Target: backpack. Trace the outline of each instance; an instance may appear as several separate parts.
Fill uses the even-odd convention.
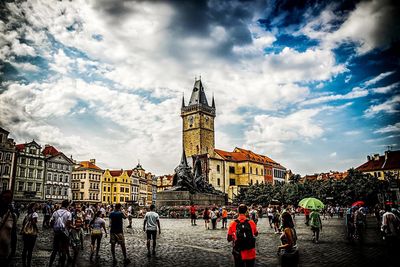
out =
[[[63,219],[64,214],[68,211],[65,210],[63,213],[58,213],[60,212],[56,211],[57,215],[57,217],[55,221],[53,226],[53,230],[56,232],[63,232],[67,234],[65,225]]]
[[[33,214],[30,214],[25,217],[23,221],[23,226],[21,230],[21,234],[26,235],[37,235],[38,231],[36,224],[34,224],[32,223],[33,219]]]
[[[248,219],[244,220],[246,221],[240,222],[239,220],[235,220],[236,224],[237,222],[236,229],[236,236],[235,247],[237,251],[249,250],[255,248],[255,241],[256,241],[252,231],[251,226]]]

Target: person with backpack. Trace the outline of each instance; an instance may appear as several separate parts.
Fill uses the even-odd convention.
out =
[[[312,231],[313,233],[313,241],[314,243],[318,243],[319,241],[319,234],[321,229],[322,231],[322,222],[318,210],[313,210],[310,214],[310,219],[309,223]]]
[[[24,219],[22,225],[21,231],[23,242],[22,262],[24,267],[30,267],[31,265],[32,254],[35,244],[37,238],[38,230],[37,226],[38,216],[36,212],[36,203],[31,203],[28,207],[27,214]]]
[[[223,207],[222,210],[222,228],[221,226],[222,230],[224,227],[226,230],[227,226],[228,212],[228,210],[227,212],[226,207]]]
[[[354,216],[355,233],[358,238],[360,242],[363,242],[364,233],[366,216],[365,215],[362,211],[362,208],[356,209]]]
[[[82,227],[83,225],[83,221],[79,218],[75,219],[75,220],[73,225],[71,225],[69,233],[70,242],[73,252],[72,262],[72,266],[76,266],[77,261],[80,249],[81,250],[83,250],[83,231]]]
[[[227,240],[229,242],[233,242],[233,247],[232,252],[234,260],[235,267],[252,267],[255,265],[256,253],[255,245],[256,241],[255,237],[258,235],[258,231],[256,225],[254,221],[250,220],[246,217],[247,209],[247,205],[241,204],[238,208],[239,215],[235,220],[231,222],[228,229]]]
[[[59,253],[59,266],[63,267],[65,263],[66,257],[69,252],[69,229],[72,223],[72,215],[67,209],[69,204],[69,200],[64,200],[61,205],[61,208],[54,212],[51,219],[50,224],[53,228],[54,234],[53,245],[53,249],[50,258],[49,263],[49,267],[51,267],[53,264],[57,253]]]
[[[217,221],[218,217],[215,206],[210,212],[210,216],[212,225],[212,229],[215,230],[216,230]]]

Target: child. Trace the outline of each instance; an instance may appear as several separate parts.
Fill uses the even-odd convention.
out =
[[[83,249],[83,233],[82,224],[83,224],[82,220],[78,218],[78,219],[75,220],[75,224],[71,227],[70,232],[70,243],[73,250],[73,253],[72,266],[76,266],[76,264],[80,248],[82,251]]]

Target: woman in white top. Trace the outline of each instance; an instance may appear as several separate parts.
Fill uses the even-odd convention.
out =
[[[101,211],[97,211],[94,218],[93,219],[90,223],[91,233],[91,251],[90,260],[91,262],[93,257],[95,246],[96,244],[96,258],[97,256],[98,258],[99,254],[100,245],[102,237],[102,230],[103,228],[106,238],[107,236],[107,231],[105,225],[105,220],[101,218],[102,213]]]

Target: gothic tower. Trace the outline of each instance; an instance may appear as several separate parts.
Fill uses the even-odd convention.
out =
[[[181,115],[183,123],[183,145],[187,157],[191,157],[193,155],[199,155],[213,152],[215,145],[214,121],[216,114],[215,102],[213,96],[211,107],[208,103],[201,80],[201,79],[195,81],[194,87],[191,96],[190,100],[187,106],[185,106],[185,100],[182,99]]]

